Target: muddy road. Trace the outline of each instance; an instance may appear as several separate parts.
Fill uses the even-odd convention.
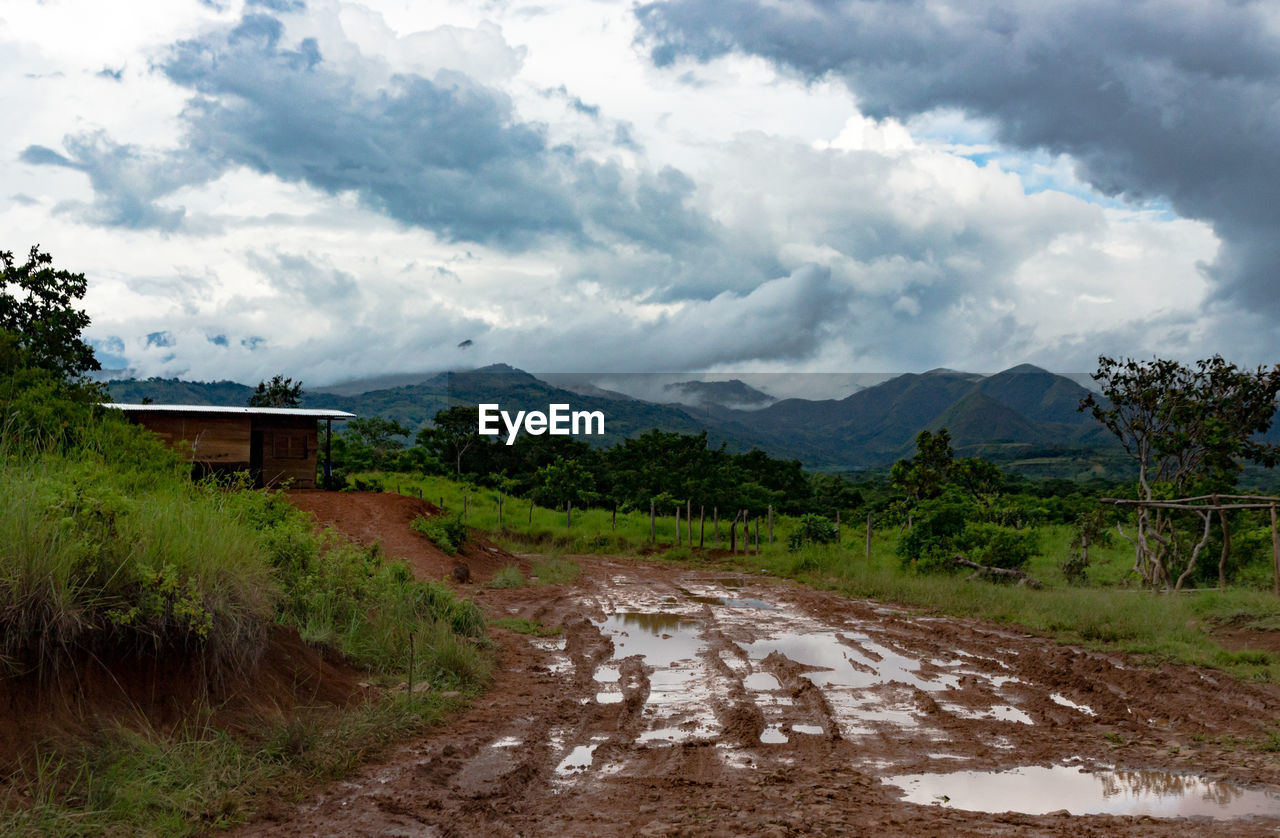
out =
[[[1280,691],[1240,684],[1211,671],[1180,667],[1142,668],[1120,655],[1085,652],[981,622],[923,616],[762,578],[599,557],[576,557],[584,572],[574,585],[470,591],[496,617],[522,617],[561,631],[557,636],[534,637],[493,629],[499,652],[495,686],[470,709],[426,738],[405,744],[296,807],[282,804],[242,832],[253,835],[953,835],[1274,835],[1280,827],[1280,762],[1275,754],[1240,745],[1280,717]]]

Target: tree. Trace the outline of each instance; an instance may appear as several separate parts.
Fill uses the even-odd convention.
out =
[[[248,400],[248,406],[255,407],[294,408],[299,406],[303,392],[301,380],[295,383],[292,378],[277,375],[272,378],[270,382],[260,381],[255,391]]]
[[[1100,356],[1093,379],[1099,382],[1103,401],[1090,394],[1080,402],[1079,410],[1087,410],[1118,438],[1123,448],[1138,465],[1138,499],[1146,501],[1179,497],[1192,490],[1214,492],[1234,485],[1242,460],[1273,466],[1277,459],[1277,448],[1260,440],[1274,419],[1280,384],[1280,366],[1245,371],[1217,356],[1188,367],[1171,360],[1138,361]],[[1197,511],[1204,526],[1189,534],[1180,529],[1178,520],[1169,511],[1140,505],[1137,510],[1134,537],[1123,534],[1135,547],[1135,570],[1148,586],[1171,586],[1173,566],[1187,556],[1186,566],[1175,582],[1177,587],[1189,576],[1210,534],[1210,512]]]
[[[595,498],[595,494],[592,490],[594,483],[591,473],[578,462],[557,457],[555,461],[539,469],[535,476],[535,497],[544,505],[554,508],[562,508],[569,504],[579,508]]]
[[[47,370],[63,378],[78,378],[88,371],[101,369],[91,347],[81,339],[81,334],[91,321],[85,312],[75,307],[74,301],[82,299],[88,287],[84,274],[52,269],[52,257],[37,246],[31,247],[25,264],[17,265],[11,251],[0,251],[0,329],[15,334],[26,363],[34,367]]]
[[[394,420],[374,416],[354,419],[347,422],[343,434],[346,444],[344,453],[349,458],[351,467],[356,468],[367,465],[370,469],[383,470],[390,466],[394,458],[404,446],[397,438],[408,435],[409,429]]]
[[[457,405],[440,411],[435,414],[432,427],[422,429],[415,438],[416,444],[423,447],[443,461],[455,465],[455,474],[462,475],[462,458],[481,438],[479,431],[479,411],[477,407]]]
[[[940,496],[949,479],[954,457],[950,444],[949,430],[941,428],[936,435],[927,430],[921,431],[916,438],[917,453],[913,458],[898,460],[891,469],[890,477],[894,486],[905,494],[908,513],[922,502]]]

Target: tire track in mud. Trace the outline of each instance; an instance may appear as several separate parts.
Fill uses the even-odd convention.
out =
[[[559,638],[530,638],[497,630],[498,674],[493,690],[447,726],[397,750],[296,808],[282,807],[244,830],[246,834],[587,835],[612,834],[1010,834],[1099,835],[1273,834],[1279,820],[1184,820],[1135,817],[992,814],[902,802],[900,790],[879,779],[914,773],[1063,765],[1157,768],[1280,787],[1280,769],[1274,756],[1212,745],[1213,737],[1256,735],[1259,721],[1280,718],[1280,694],[1186,667],[1141,669],[1119,655],[1081,651],[973,621],[927,617],[784,584],[731,575],[585,557],[578,585],[476,592],[495,616],[519,616],[561,628]]]

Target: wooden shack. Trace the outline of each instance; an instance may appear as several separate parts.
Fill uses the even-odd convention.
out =
[[[194,477],[247,471],[257,486],[274,486],[289,480],[293,488],[315,488],[319,454],[318,422],[325,421],[331,431],[332,422],[354,418],[353,414],[335,410],[192,405],[132,404],[113,403],[104,406],[122,410],[130,420],[150,430],[190,460]]]

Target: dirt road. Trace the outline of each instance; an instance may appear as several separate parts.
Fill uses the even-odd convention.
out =
[[[494,629],[498,650],[497,683],[472,708],[427,738],[410,742],[296,807],[283,805],[243,831],[252,835],[1001,835],[1274,835],[1280,826],[1280,763],[1275,754],[1239,745],[1280,717],[1280,694],[1274,688],[1241,685],[1211,671],[1179,667],[1142,668],[1120,656],[1087,652],[979,622],[921,616],[761,578],[599,557],[576,557],[584,572],[575,585],[471,590],[493,616],[524,617],[561,632],[543,639]]]

